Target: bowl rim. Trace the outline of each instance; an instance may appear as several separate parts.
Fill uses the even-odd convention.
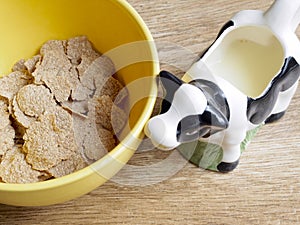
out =
[[[130,146],[132,146],[135,141],[134,138],[138,138],[143,129],[143,126],[151,115],[152,111],[155,103],[157,94],[157,88],[154,81],[151,86],[150,93],[150,98],[148,98],[146,105],[140,117],[136,123],[133,127],[129,134],[127,134],[123,141],[118,144],[115,148],[100,159],[94,163],[78,171],[72,173],[68,175],[50,180],[33,183],[20,184],[6,183],[0,182],[0,192],[6,191],[7,192],[17,192],[38,191],[51,189],[67,185],[75,182],[91,175],[96,172],[93,167],[101,168],[101,164],[106,165],[111,159],[118,160],[118,156]],[[141,34],[145,37],[145,41],[149,42],[149,46],[151,54],[153,61],[152,69],[154,75],[159,73],[159,66],[157,52],[151,32],[142,18],[138,13],[127,1],[121,0],[109,0],[113,3],[128,13],[129,16],[138,24],[141,29]],[[107,182],[111,177],[107,178],[103,177]],[[135,149],[131,149],[134,153]]]

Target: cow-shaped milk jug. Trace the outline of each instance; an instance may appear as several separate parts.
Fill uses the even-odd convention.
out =
[[[150,119],[145,127],[145,133],[159,149],[173,149],[184,143],[188,143],[199,140],[203,143],[209,143],[219,146],[222,152],[220,160],[214,169],[221,172],[231,172],[238,164],[241,152],[241,147],[247,136],[263,124],[275,121],[282,117],[288,107],[297,87],[300,73],[299,65],[300,59],[300,44],[295,32],[300,20],[300,0],[276,0],[266,12],[255,10],[240,11],[228,22],[224,25],[214,42],[188,70],[182,80],[166,71],[160,73],[159,78],[165,90],[165,94],[160,114]],[[205,145],[207,153],[210,145]]]

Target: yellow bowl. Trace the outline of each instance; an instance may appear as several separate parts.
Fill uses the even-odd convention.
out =
[[[120,144],[98,161],[90,166],[64,177],[33,184],[10,184],[0,183],[0,203],[21,206],[37,206],[54,204],[63,202],[80,196],[89,192],[107,181],[123,167],[131,157],[139,144],[143,135],[143,128],[153,109],[157,92],[154,78],[159,69],[156,51],[151,34],[142,19],[132,7],[124,0],[47,0],[43,1],[37,0],[0,0],[0,25],[1,29],[0,42],[0,75],[8,74],[13,64],[20,59],[32,57],[44,42],[50,39],[65,39],[79,35],[86,35],[100,52],[105,53],[112,58],[118,70],[117,75],[129,87],[131,111],[130,116],[130,127]],[[129,85],[139,81],[143,83],[136,85]]]

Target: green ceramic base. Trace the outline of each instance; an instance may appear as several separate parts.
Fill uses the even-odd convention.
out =
[[[197,141],[195,142],[194,142],[183,144],[178,147],[177,148],[182,155],[193,164],[204,169],[206,169],[214,171],[218,171],[217,167],[220,163],[222,159],[222,153],[223,155],[222,147],[218,145],[205,142]],[[247,135],[245,139],[241,144],[241,153],[245,150],[247,146],[254,137],[261,127],[262,126],[260,126],[255,129],[248,131]]]

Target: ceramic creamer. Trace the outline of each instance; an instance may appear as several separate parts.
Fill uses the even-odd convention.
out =
[[[300,44],[295,32],[300,20],[300,0],[276,0],[270,8],[265,12],[257,10],[250,10],[240,11],[228,22],[222,28],[216,39],[212,44],[191,67],[186,73],[182,80],[165,70],[160,73],[159,78],[165,90],[165,95],[161,108],[161,113],[149,120],[145,127],[145,133],[157,147],[165,150],[177,148],[186,156],[199,156],[196,164],[206,168],[223,172],[229,172],[236,168],[239,162],[241,152],[258,128],[264,124],[276,121],[284,115],[297,88],[300,71],[299,67],[300,57]],[[217,161],[216,166],[210,165],[216,162],[207,162],[214,156],[212,161]],[[221,151],[217,155],[212,154],[217,149]],[[197,141],[196,145],[187,144]],[[191,150],[196,152],[186,154]]]

